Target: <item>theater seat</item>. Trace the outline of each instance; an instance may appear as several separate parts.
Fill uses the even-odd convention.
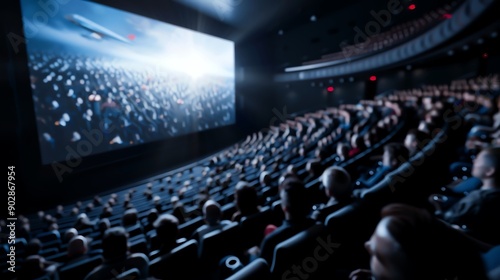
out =
[[[335,248],[323,248],[322,244],[326,243],[331,240],[331,237],[324,237],[325,230],[325,226],[321,224],[317,224],[308,229],[301,232],[277,245],[274,251],[274,255],[271,267],[271,273],[275,276],[282,276],[287,279],[291,279],[291,271],[289,271],[293,265],[303,265],[304,260],[309,260],[309,257],[319,254],[315,251],[321,250],[321,256],[322,260],[313,260],[317,270],[320,264],[325,262],[334,251],[341,245],[336,243],[335,244]],[[285,277],[287,273],[290,275]]]
[[[198,242],[195,240],[190,240],[175,248],[169,253],[153,260],[149,263],[150,271],[149,269],[150,275],[160,279],[177,279],[181,280],[186,279],[197,279],[200,272],[198,268]]]
[[[101,256],[95,256],[90,258],[79,261],[66,266],[59,267],[59,279],[70,279],[74,280],[83,279],[96,267],[102,263],[102,259]]]
[[[130,253],[142,253],[146,255],[146,256],[149,255],[148,245],[146,239],[143,237],[142,237],[129,242],[129,249]]]
[[[220,259],[227,255],[232,254],[236,254],[236,248],[237,246],[236,241],[239,236],[239,225],[236,221],[224,227],[222,230],[214,231],[204,235],[200,240],[199,249],[199,257],[202,263],[207,267],[212,268],[216,266]]]
[[[134,268],[130,269],[121,273],[113,278],[116,280],[127,280],[138,279],[140,276],[140,272],[137,268]]]
[[[180,225],[179,226],[179,236],[181,237],[190,238],[194,231],[199,227],[204,224],[204,222],[203,217],[199,216],[199,217],[194,218]]]
[[[271,279],[271,276],[267,262],[263,258],[259,258],[247,265],[225,280],[267,280]]]
[[[261,242],[264,236],[264,231],[267,225],[273,223],[273,215],[272,211],[270,207],[263,207],[260,213],[255,214],[251,216],[242,218],[241,223],[240,221],[241,235],[240,240],[245,241],[240,244],[244,250],[251,247],[260,245]]]

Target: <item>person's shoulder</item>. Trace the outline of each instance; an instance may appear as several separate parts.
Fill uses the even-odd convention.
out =
[[[500,189],[491,189],[487,190],[479,190],[478,195],[485,201],[487,201],[493,203],[498,203],[499,207],[500,205]]]

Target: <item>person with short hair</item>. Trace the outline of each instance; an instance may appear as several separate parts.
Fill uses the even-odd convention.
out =
[[[481,255],[482,250],[476,241],[459,231],[434,218],[425,210],[402,204],[390,204],[382,209],[381,213],[382,217],[369,241],[364,244],[370,256],[370,270],[359,269],[352,272],[350,276],[350,280],[363,279],[407,279],[412,280],[429,279],[433,280],[450,279],[487,279]]]
[[[140,273],[139,279],[146,279],[149,274],[149,261],[147,256],[142,253],[137,253],[129,254],[128,247],[128,235],[123,227],[114,227],[106,230],[102,240],[103,258],[103,263],[90,272],[85,278],[85,280],[108,280],[116,277],[116,276],[124,271],[134,268],[138,269]]]
[[[256,190],[245,181],[241,181],[236,184],[234,197],[237,210],[232,217],[232,221],[236,221],[238,222],[243,218],[260,212],[260,208],[258,204],[258,196]]]
[[[161,214],[153,224],[161,244],[160,245],[159,254],[162,255],[169,253],[169,252],[178,245],[176,241],[179,234],[179,230],[178,228],[179,224],[179,220],[173,215],[169,214]]]
[[[305,187],[302,181],[292,177],[292,178],[287,179],[281,184],[280,189],[281,204],[285,217],[282,225],[273,231],[264,238],[260,246],[260,250],[257,250],[257,255],[260,251],[260,257],[264,258],[268,263],[271,263],[273,257],[274,249],[279,243],[308,228],[315,224],[315,221],[308,216],[310,210],[310,206],[306,199],[304,199],[307,195]]]
[[[384,179],[387,174],[395,170],[404,163],[408,161],[409,157],[409,151],[403,144],[394,142],[393,143],[389,143],[384,146],[384,150],[382,162],[382,165],[373,172],[373,175],[367,178],[362,178],[358,180],[359,183],[358,188],[371,188]]]
[[[321,181],[324,188],[325,194],[328,198],[327,203],[319,206],[318,209],[313,212],[312,216],[315,220],[323,222],[329,214],[347,205],[352,202],[352,187],[350,174],[343,168],[339,166],[333,166],[326,169],[321,176]]]
[[[68,244],[66,263],[71,262],[79,261],[80,260],[88,257],[87,253],[88,251],[88,241],[85,237],[81,235],[77,235],[70,240]]]
[[[404,146],[408,149],[409,153],[410,158],[411,157],[418,153],[421,149],[423,149],[424,140],[429,138],[428,137],[423,131],[420,131],[416,129],[410,129],[406,135],[404,142]]]
[[[478,239],[491,244],[500,244],[500,228],[496,225],[500,225],[500,147],[490,147],[482,150],[478,155],[474,161],[472,171],[472,176],[481,180],[482,186],[478,189],[471,192],[452,206],[440,216],[446,221],[451,224],[455,224],[465,228],[468,233]]]
[[[203,206],[203,216],[206,224],[199,227],[193,234],[193,238],[200,240],[203,236],[213,231],[218,230],[222,230],[223,228],[231,223],[229,220],[222,220],[222,215],[221,208],[219,204],[213,200],[207,200]]]

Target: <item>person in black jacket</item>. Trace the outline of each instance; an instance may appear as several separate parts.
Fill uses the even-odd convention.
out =
[[[466,230],[471,235],[485,242],[492,244],[500,244],[500,214],[500,147],[484,148],[478,155],[473,164],[472,175],[482,181],[482,185],[480,189],[471,192],[442,214],[442,218],[449,223],[457,225]]]

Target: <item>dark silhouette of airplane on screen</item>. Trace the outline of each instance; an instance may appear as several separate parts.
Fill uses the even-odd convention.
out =
[[[66,19],[76,25],[91,32],[89,36],[93,39],[100,40],[105,37],[113,38],[114,39],[126,43],[131,43],[131,40],[128,39],[112,31],[107,28],[92,21],[80,15],[76,14],[70,14],[65,16]]]

